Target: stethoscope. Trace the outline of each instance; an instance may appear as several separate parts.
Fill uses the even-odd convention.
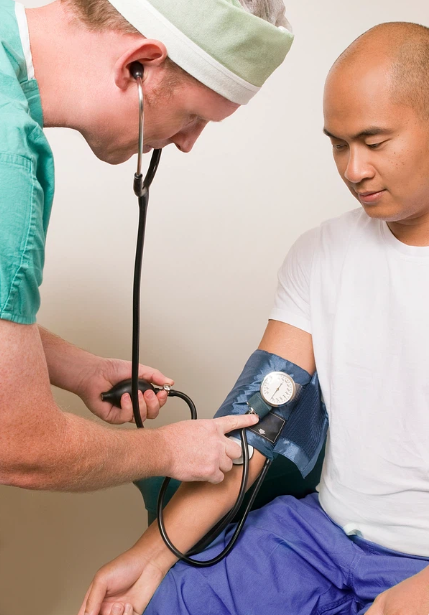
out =
[[[123,393],[131,393],[134,418],[137,428],[144,428],[140,413],[138,395],[139,390],[143,393],[150,388],[154,393],[165,389],[170,397],[179,397],[187,403],[193,420],[198,419],[195,405],[189,396],[166,385],[162,387],[155,387],[147,381],[138,378],[139,364],[140,320],[140,287],[147,213],[149,198],[149,190],[157,171],[162,151],[158,149],[154,150],[146,176],[142,176],[142,165],[144,134],[143,66],[135,61],[130,67],[130,73],[137,83],[139,99],[139,134],[137,168],[134,178],[134,192],[138,199],[139,217],[133,287],[132,368],[132,378],[118,383],[109,391],[102,394],[102,399],[120,408],[120,401]],[[236,543],[259,490],[271,464],[270,460],[266,460],[263,469],[254,486],[250,499],[229,543],[218,556],[206,561],[195,560],[190,557],[203,551],[225,528],[234,518],[239,511],[245,498],[249,472],[249,451],[245,429],[241,429],[240,436],[242,449],[243,471],[239,493],[234,507],[186,554],[180,552],[172,543],[166,531],[163,516],[164,499],[170,480],[167,476],[164,480],[158,497],[157,510],[157,517],[160,533],[167,547],[180,559],[195,567],[209,567],[219,562],[228,555]]]

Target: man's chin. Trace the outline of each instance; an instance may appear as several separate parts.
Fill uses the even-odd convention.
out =
[[[400,205],[392,199],[390,195],[383,191],[380,197],[373,203],[366,203],[362,201],[354,190],[349,188],[350,191],[370,218],[376,219],[387,222],[394,222],[402,220],[406,217],[406,215]]]
[[[371,218],[387,222],[398,222],[407,218],[406,214],[402,211],[399,211],[393,207],[389,207],[385,206],[377,205],[370,206],[366,205],[362,205],[363,208],[366,214]]]

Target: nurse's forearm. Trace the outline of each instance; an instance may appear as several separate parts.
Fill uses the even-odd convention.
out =
[[[168,443],[162,430],[128,430],[110,429],[71,414],[63,413],[52,404],[50,408],[45,406],[45,411],[36,423],[30,412],[26,413],[26,422],[21,425],[4,420],[2,424],[3,431],[0,435],[0,484],[38,490],[51,490],[84,492],[127,483],[146,476],[162,474],[168,472]]]
[[[242,466],[235,466],[225,477],[224,481],[217,485],[206,483],[200,484],[192,483],[182,484],[178,491],[166,507],[164,513],[164,517],[166,530],[173,544],[184,554],[191,549],[234,505],[239,491],[242,474]],[[156,566],[165,575],[177,560],[176,556],[166,547],[159,532],[158,526],[155,521],[145,533],[134,547],[136,554],[140,553],[140,557],[145,561],[150,561],[150,566]],[[250,465],[248,488],[253,484],[262,469],[266,459],[256,449]]]
[[[49,384],[47,366],[38,328],[34,325],[20,325],[0,319],[0,484],[36,489],[50,489],[72,491],[83,491],[121,484],[145,476],[169,473],[171,462],[171,434],[166,427],[150,432],[145,430],[133,431],[107,428],[73,415],[61,412],[53,399]]]
[[[76,393],[83,375],[87,372],[90,366],[97,360],[96,356],[70,343],[39,325],[38,328],[48,368],[49,377],[51,384],[65,390]]]

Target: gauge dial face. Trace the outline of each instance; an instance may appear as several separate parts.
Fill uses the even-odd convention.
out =
[[[290,401],[295,397],[296,391],[296,386],[294,380],[288,375],[282,372],[272,372],[266,376],[262,382],[261,387],[261,395],[265,402],[272,406],[280,406]]]

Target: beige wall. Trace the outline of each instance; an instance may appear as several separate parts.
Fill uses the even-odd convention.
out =
[[[328,140],[322,134],[321,98],[324,78],[333,60],[356,36],[381,21],[404,20],[429,24],[427,0],[360,0],[354,3],[342,0],[288,0],[288,15],[296,31],[296,41],[284,66],[271,79],[255,100],[221,125],[209,126],[191,155],[184,156],[173,148],[166,149],[151,198],[143,282],[142,346],[141,359],[175,378],[177,387],[194,397],[202,417],[211,416],[230,388],[248,355],[254,350],[264,329],[276,284],[276,271],[292,242],[306,229],[357,205],[336,176]],[[68,339],[96,353],[126,358],[130,357],[130,302],[137,213],[132,191],[134,161],[113,169],[95,159],[80,136],[65,130],[49,130],[48,135],[56,155],[57,191],[48,241],[40,323]],[[137,489],[126,486],[89,495],[32,493],[4,487],[0,489],[0,615],[74,615],[96,568],[132,544],[145,527],[145,512]],[[75,397],[55,391],[60,406],[87,417],[87,411]],[[159,422],[187,418],[185,409],[173,400]],[[27,0],[27,7],[38,3]]]

